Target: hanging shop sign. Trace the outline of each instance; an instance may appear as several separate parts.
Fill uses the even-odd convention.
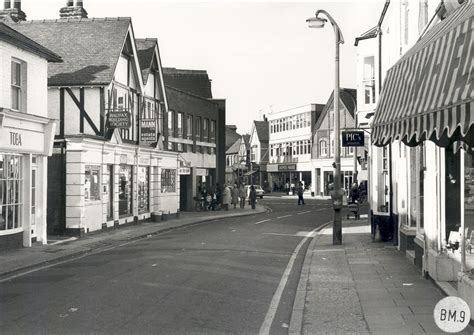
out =
[[[121,109],[114,110],[116,109],[112,110],[109,110],[108,115],[108,124],[110,128],[124,128],[128,129],[131,125],[131,121],[130,114],[128,111]]]
[[[364,146],[364,132],[362,131],[342,131],[342,146],[345,147],[359,147]]]
[[[281,164],[279,165],[278,166],[278,171],[296,171],[296,164]]]
[[[156,120],[152,119],[142,119],[140,122],[140,142],[143,143],[155,143],[157,140],[156,124]]]

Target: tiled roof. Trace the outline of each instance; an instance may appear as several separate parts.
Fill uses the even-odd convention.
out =
[[[241,138],[239,137],[226,151],[226,155],[235,154],[237,154],[239,151],[240,150]]]
[[[225,146],[226,152],[235,142],[236,141],[241,138],[241,135],[238,134],[235,129],[226,125],[225,132]]]
[[[183,91],[191,93],[208,99],[212,99],[211,82],[206,70],[190,70],[171,68],[167,68],[163,67],[163,74],[165,85],[179,89]]]
[[[155,47],[157,44],[157,39],[152,39],[149,38],[145,39],[135,39],[137,49],[138,59],[139,62],[144,84],[146,84],[151,67],[153,62],[153,58]]]
[[[269,140],[269,122],[267,121],[254,121],[255,127],[255,129],[258,135],[259,140],[261,143],[264,142],[268,142]]]
[[[0,21],[0,39],[10,43],[24,50],[28,51],[37,55],[44,58],[50,62],[62,62],[61,57],[52,51],[46,48],[35,41],[13,29],[4,23]]]
[[[95,85],[108,84],[112,81],[117,63],[131,22],[131,18],[110,18],[100,19],[95,18],[91,19],[67,19],[31,21],[24,21],[17,23],[8,23],[14,29],[43,45],[62,57],[63,62],[52,64],[48,67],[48,85],[53,86]]]

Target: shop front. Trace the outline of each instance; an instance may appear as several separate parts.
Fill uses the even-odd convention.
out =
[[[285,192],[293,194],[294,188],[298,186],[299,182],[302,182],[305,189],[309,189],[312,184],[311,167],[311,163],[286,163],[282,164],[267,164],[268,180],[270,186],[274,192]]]
[[[414,167],[413,173],[408,172],[408,200],[407,219],[400,223],[400,243],[407,238],[403,225],[413,226],[415,263],[424,272],[437,281],[457,281],[458,293],[474,309],[474,281],[472,277],[474,261],[471,251],[474,238],[473,211],[474,195],[473,166],[474,127],[472,72],[472,35],[474,7],[471,1],[465,1],[458,9],[428,31],[387,73],[381,98],[377,107],[373,124],[372,141],[376,146],[385,146],[401,142],[409,167]],[[396,172],[399,162],[390,158]]]
[[[55,129],[55,122],[47,118],[5,110],[0,110],[0,249],[5,249],[31,246],[35,242],[47,243],[46,212],[47,205],[46,201],[47,179],[47,158],[51,153],[52,145]]]
[[[176,214],[179,207],[179,186],[177,154],[158,150],[150,147],[138,147],[133,145],[89,139],[82,138],[70,138],[65,142],[57,143],[56,155],[64,155],[65,165],[61,166],[51,166],[56,169],[52,175],[65,175],[66,192],[58,195],[52,189],[49,195],[53,205],[57,207],[61,206],[61,197],[65,197],[64,226],[54,215],[50,215],[50,229],[55,232],[81,236],[89,232],[117,227],[126,224],[134,224],[151,219],[160,219],[164,216]],[[65,146],[64,150],[59,150],[60,145]]]

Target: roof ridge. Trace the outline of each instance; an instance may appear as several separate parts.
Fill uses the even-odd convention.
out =
[[[49,19],[43,19],[33,20],[21,21],[17,23],[22,25],[26,24],[41,23],[67,23],[72,22],[76,23],[87,22],[106,22],[127,21],[131,21],[131,17],[109,17],[97,18],[93,17],[93,18],[71,18]]]

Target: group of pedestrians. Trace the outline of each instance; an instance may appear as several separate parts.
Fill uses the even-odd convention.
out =
[[[247,190],[244,184],[239,184],[235,183],[232,187],[224,183],[222,190],[218,182],[214,192],[208,192],[206,188],[202,188],[199,201],[200,201],[200,210],[229,210],[229,207],[233,205],[234,210],[239,205],[241,209],[244,209],[247,196]],[[248,199],[252,209],[255,209],[257,194],[253,184],[249,189]]]

